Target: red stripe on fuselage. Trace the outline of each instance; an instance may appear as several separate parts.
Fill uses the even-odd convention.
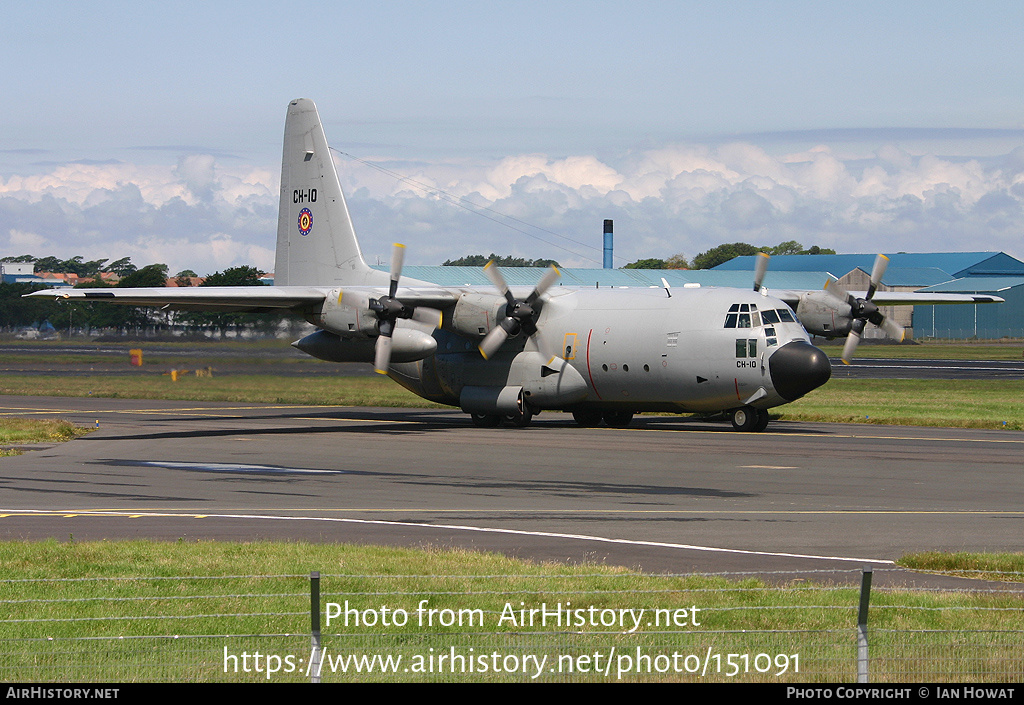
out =
[[[590,363],[590,345],[593,329],[589,329],[586,353],[586,358],[588,373],[592,387],[599,400],[602,398],[595,385],[592,374]]]

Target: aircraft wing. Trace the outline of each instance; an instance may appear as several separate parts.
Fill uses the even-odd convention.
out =
[[[340,291],[350,292],[356,290],[378,297],[387,292],[386,288],[361,286],[336,289],[293,286],[233,286],[229,287],[181,287],[50,289],[34,292],[25,296],[72,301],[101,301],[107,303],[198,311],[263,312],[273,310],[296,310],[322,304],[328,296],[337,296]],[[400,290],[401,299],[411,305],[441,308],[454,304],[458,297],[457,292],[432,288],[409,288]]]
[[[1003,298],[987,294],[920,293],[916,292],[887,292],[878,290],[874,295],[872,301],[879,306],[916,305],[925,305],[999,303],[1004,302]],[[859,299],[865,297],[867,292],[848,292]]]
[[[923,293],[915,292],[888,292],[879,290],[875,292],[872,301],[878,306],[928,305],[999,303],[1004,302],[1003,298],[994,295],[986,294]],[[794,308],[798,305],[802,295],[806,294],[808,290],[788,290],[770,289],[769,293],[773,296],[782,300]],[[863,291],[848,291],[849,294],[857,298],[866,298],[867,292]]]

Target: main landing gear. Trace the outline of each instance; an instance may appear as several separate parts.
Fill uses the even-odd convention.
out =
[[[531,425],[533,414],[528,408],[525,412],[505,415],[478,413],[471,413],[471,419],[474,425],[481,428],[494,428],[500,425],[504,421],[517,428],[524,428]]]
[[[734,409],[731,413],[731,419],[733,427],[736,431],[751,432],[760,432],[765,430],[769,422],[769,411],[762,409],[758,409],[748,405]]]

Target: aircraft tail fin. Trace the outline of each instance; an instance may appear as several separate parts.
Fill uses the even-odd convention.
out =
[[[274,284],[283,286],[387,285],[389,274],[371,269],[363,259],[319,115],[314,102],[308,99],[295,99],[289,104],[285,128],[283,153],[280,203]]]

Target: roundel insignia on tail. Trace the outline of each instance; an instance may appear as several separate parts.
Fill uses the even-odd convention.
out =
[[[313,224],[313,217],[311,212],[308,208],[304,208],[299,212],[298,223],[298,227],[300,232],[303,236],[308,235],[312,228]]]

